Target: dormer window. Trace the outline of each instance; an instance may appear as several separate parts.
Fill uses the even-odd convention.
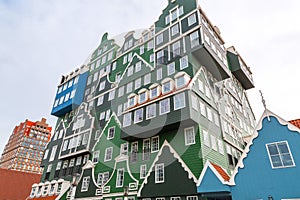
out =
[[[176,73],[175,79],[176,85],[176,89],[178,89],[186,86],[188,83],[190,79],[190,77],[185,73],[178,73],[177,75]]]
[[[133,94],[129,96],[128,99],[128,104],[129,108],[135,106],[136,104],[136,96],[137,95]]]
[[[162,84],[162,92],[163,94],[170,93],[173,89],[173,80],[172,79],[169,79],[165,80]]]
[[[141,90],[143,91],[139,92],[139,100],[138,101],[140,104],[145,102],[146,100],[147,102],[148,97],[147,90]]]
[[[160,86],[157,84],[150,87],[150,99],[153,99],[159,96],[160,94]]]

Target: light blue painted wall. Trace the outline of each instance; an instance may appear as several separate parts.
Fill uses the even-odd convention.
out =
[[[270,194],[274,200],[277,200],[289,198],[300,198],[300,133],[291,131],[285,126],[281,125],[275,117],[270,117],[270,121],[265,117],[262,123],[262,128],[259,132],[259,136],[254,140],[247,158],[244,159],[244,168],[239,170],[239,171],[235,178],[236,186],[232,186],[232,194],[233,200],[249,200],[262,199],[266,200]],[[277,169],[272,169],[266,146],[267,143],[279,142],[277,141],[288,141],[291,152],[295,161],[296,167]]]

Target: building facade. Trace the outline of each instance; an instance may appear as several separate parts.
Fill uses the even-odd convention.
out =
[[[50,141],[52,128],[46,123],[46,119],[42,117],[41,121],[37,121],[35,122],[27,120],[27,119],[19,125],[15,127],[5,147],[0,160],[0,168],[28,172],[37,173],[41,174],[44,169],[40,167],[44,151],[49,141]]]
[[[56,195],[56,199],[66,199],[70,198],[120,200],[124,198],[131,199],[169,199],[173,200],[186,199],[193,200],[207,198],[197,192],[197,183],[203,169],[208,161],[230,175],[246,145],[244,138],[250,136],[254,129],[255,119],[245,91],[254,87],[251,71],[234,47],[225,48],[219,29],[213,25],[195,0],[168,0],[168,5],[153,25],[139,35],[133,31],[126,34],[121,44],[104,33],[99,45],[92,54],[89,61],[77,71],[65,76],[59,85],[52,112],[58,118],[53,137],[46,150],[42,165],[45,169],[40,183],[32,188],[31,198],[35,198]],[[80,90],[68,89],[75,81],[78,76],[77,86]],[[69,96],[83,97],[77,102]],[[58,192],[53,188],[59,188]]]

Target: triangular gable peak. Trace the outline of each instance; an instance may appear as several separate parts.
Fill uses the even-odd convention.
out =
[[[287,126],[287,127],[290,131],[294,131],[299,133],[300,135],[300,129],[282,118],[272,112],[267,109],[266,109],[262,115],[258,123],[257,124],[256,129],[252,135],[249,139],[249,141],[244,150],[235,168],[229,181],[230,185],[235,185],[235,176],[238,174],[239,168],[244,168],[244,159],[247,157],[250,150],[250,148],[254,141],[259,135],[258,136],[258,131],[259,131],[263,128],[263,124],[262,124],[264,119],[267,118],[271,117],[271,116],[277,119],[279,123],[283,126]]]
[[[131,172],[129,164],[129,160],[127,155],[119,155],[119,156],[115,158],[114,168],[112,173],[110,177],[107,181],[103,186],[103,191],[105,191],[107,192],[103,192],[103,197],[107,197],[123,195],[123,193],[121,194],[118,192],[114,194],[110,192],[112,184],[109,184],[110,180],[111,182],[113,178],[115,173],[117,173],[117,168],[118,164],[122,162],[126,162],[126,169],[125,171],[134,182],[129,183],[129,191],[128,195],[136,195],[137,192],[136,191],[138,187],[138,180],[134,178],[134,177]],[[125,173],[124,176],[125,178]]]
[[[212,161],[206,161],[206,162],[202,171],[200,175],[199,179],[197,183],[197,186],[200,186],[206,173],[208,169],[210,169],[220,181],[223,184],[228,184],[230,179],[230,177],[224,169],[220,166],[216,164],[211,162]]]
[[[148,171],[146,176],[144,179],[138,192],[138,196],[140,196],[142,190],[145,185],[146,184],[148,183],[148,179],[153,171],[156,163],[159,161],[159,158],[162,154],[164,147],[168,147],[171,153],[178,161],[181,165],[184,170],[188,173],[188,178],[193,180],[195,183],[195,184],[197,183],[197,179],[191,171],[178,154],[173,148],[167,140],[165,140],[157,155]]]
[[[95,148],[103,135],[111,121],[112,119],[113,121],[113,118],[118,125],[120,129],[122,127],[121,123],[118,118],[116,114],[114,113],[116,112],[113,112],[110,117],[108,121],[106,123],[101,132],[97,141],[96,143],[95,141],[94,148],[93,146],[92,150],[95,151]]]
[[[119,83],[121,83],[121,82],[126,74],[127,71],[130,66],[131,66],[134,59],[135,58],[139,59],[141,61],[147,66],[149,67],[151,71],[154,70],[154,67],[150,64],[138,54],[136,53],[134,53],[132,57],[128,63],[120,78],[120,81],[118,82],[114,82],[110,80],[110,76],[111,75],[107,74],[107,79],[109,83],[115,84],[115,88],[118,87]]]

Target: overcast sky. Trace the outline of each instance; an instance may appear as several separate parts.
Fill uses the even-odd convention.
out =
[[[56,118],[50,115],[51,110],[56,91],[61,75],[70,73],[74,69],[83,64],[89,55],[98,45],[103,33],[108,32],[110,37],[135,29],[149,28],[158,18],[162,10],[167,4],[167,0],[112,0],[108,1],[100,0],[0,0],[0,87],[1,93],[0,116],[0,153],[1,153],[14,127],[26,119],[36,121],[45,116],[54,129]],[[216,0],[199,0],[199,3],[213,23],[219,27],[226,47],[234,45],[251,69],[253,73],[256,88],[248,91],[250,102],[258,120],[263,111],[259,90],[263,91],[267,106],[272,111],[287,120],[300,118],[298,106],[298,97],[300,69],[299,51],[300,41],[300,0],[288,0],[284,1],[274,0],[265,1],[257,0],[228,0],[224,1]]]

